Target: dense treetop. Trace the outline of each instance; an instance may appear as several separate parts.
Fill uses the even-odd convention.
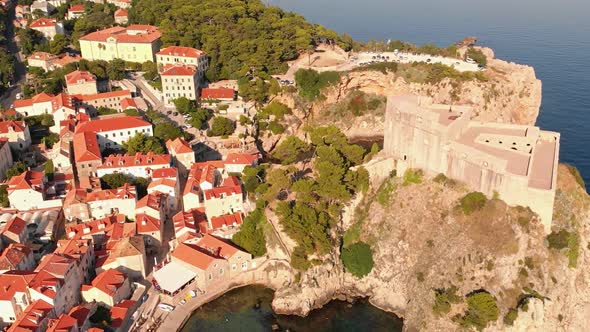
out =
[[[352,46],[352,39],[347,36],[340,36],[336,33],[321,26],[309,23],[300,15],[287,12],[272,6],[265,6],[260,0],[174,0],[170,1],[150,0],[137,0],[129,12],[130,20],[134,23],[158,25],[162,33],[162,40],[165,45],[175,45],[195,47],[206,51],[211,58],[207,76],[210,81],[228,78],[239,78],[249,74],[258,76],[259,73],[277,73],[287,70],[286,61],[296,59],[300,53],[310,49],[320,41],[334,41],[347,50]]]

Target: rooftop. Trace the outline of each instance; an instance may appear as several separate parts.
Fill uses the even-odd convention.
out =
[[[120,155],[122,154],[111,155],[105,158],[102,165],[97,168],[104,169],[112,168],[131,167],[141,167],[153,165],[170,165],[171,161],[171,156],[167,154],[154,154],[150,152],[143,154],[139,152],[134,155]]]
[[[114,269],[107,269],[96,276],[91,283],[92,287],[100,290],[109,296],[113,296],[117,291],[117,290],[123,286],[125,281],[127,278],[125,274]],[[86,286],[86,290],[90,287]]]
[[[185,57],[198,58],[207,54],[203,51],[199,50],[195,48],[179,46],[170,46],[160,50],[157,54],[158,55]]]
[[[82,123],[77,126],[76,132],[84,132],[86,131],[96,133],[120,130],[135,128],[147,127],[151,128],[151,124],[140,117],[128,116],[123,116],[125,117],[110,118],[94,120]]]
[[[40,28],[47,27],[56,26],[58,22],[57,21],[56,19],[44,18],[45,17],[34,20],[30,25],[30,28]]]
[[[3,134],[14,131],[15,132],[22,132],[25,130],[26,126],[25,122],[23,121],[7,120],[5,121],[0,121],[0,133]]]
[[[203,88],[201,91],[201,98],[204,99],[233,99],[235,96],[235,90],[228,88],[224,88],[220,87],[222,88]]]
[[[169,151],[174,153],[175,154],[190,153],[194,153],[193,149],[190,146],[186,141],[179,137],[177,139],[171,140],[166,141],[166,146]]]
[[[105,42],[109,39],[121,43],[151,43],[161,38],[161,33],[157,27],[148,25],[131,25],[127,27],[113,27],[90,33],[80,38],[81,41],[86,41]]]
[[[74,154],[76,163],[82,162],[93,161],[100,161],[102,160],[99,147],[97,138],[95,133],[88,131],[79,132],[74,135],[73,142]]]
[[[67,84],[69,85],[74,84],[78,84],[90,82],[96,82],[96,78],[94,75],[87,71],[85,71],[77,70],[65,75],[65,79]]]
[[[0,257],[0,270],[15,270],[20,263],[24,260],[31,254],[31,250],[26,246],[22,244],[16,243],[12,243],[3,251]]]
[[[176,64],[172,65],[168,65],[164,66],[160,75],[163,76],[193,76],[196,74],[196,70],[194,66],[179,64]]]

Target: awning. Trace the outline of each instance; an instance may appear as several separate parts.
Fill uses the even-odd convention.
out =
[[[186,268],[182,264],[172,261],[166,265],[153,273],[153,277],[157,282],[161,289],[171,294],[172,294],[181,288],[196,277],[196,273]]]

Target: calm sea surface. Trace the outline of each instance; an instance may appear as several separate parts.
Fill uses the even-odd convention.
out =
[[[359,301],[351,305],[345,302],[333,301],[321,309],[313,311],[308,317],[287,316],[274,314],[270,306],[273,296],[273,291],[261,286],[247,286],[230,292],[216,300],[203,306],[196,311],[181,330],[181,332],[211,332],[215,331],[234,332],[254,332],[271,331],[274,324],[282,331],[288,330],[293,332],[300,331],[326,332],[330,331],[347,332],[364,332],[368,331],[383,332],[400,332],[402,328],[402,322],[395,316],[384,312],[363,301]]]
[[[447,46],[467,36],[478,36],[479,44],[493,48],[498,58],[530,65],[535,68],[537,76],[543,83],[543,97],[541,110],[537,124],[545,129],[561,132],[561,161],[573,164],[579,168],[588,185],[590,181],[590,0],[507,0],[485,1],[461,0],[362,0],[269,0],[270,4],[301,14],[311,21],[328,27],[342,33],[348,33],[356,40],[383,39],[399,39],[417,44],[432,43],[441,46]]]

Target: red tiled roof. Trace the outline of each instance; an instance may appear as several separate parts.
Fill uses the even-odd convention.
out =
[[[68,314],[72,317],[76,319],[79,327],[83,326],[85,322],[89,317],[90,311],[90,309],[83,305],[79,305],[74,307],[70,310]]]
[[[194,152],[188,143],[184,140],[180,138],[175,138],[177,139],[166,141],[166,145],[167,149],[171,152],[174,151],[175,154],[191,153],[195,153]]]
[[[31,303],[12,325],[8,328],[7,332],[14,332],[37,331],[40,326],[40,322],[47,318],[53,308],[52,305],[42,300],[36,300],[35,302]]]
[[[210,165],[218,169],[223,169],[225,166],[225,162],[222,160],[213,160],[209,161],[201,162],[196,162],[191,165],[191,169],[196,168],[204,167],[208,165]]]
[[[102,200],[119,199],[136,199],[136,187],[126,183],[124,185],[116,189],[107,189],[103,190],[95,191],[88,193],[86,200],[89,202]]]
[[[203,192],[206,200],[212,199],[219,198],[224,194],[224,195],[229,196],[237,194],[241,194],[241,190],[235,187],[216,187],[211,189],[205,190]]]
[[[128,15],[128,11],[126,9],[120,8],[122,9],[119,9],[114,12],[114,16],[117,17],[127,17]]]
[[[189,173],[189,178],[193,178],[197,180],[199,184],[207,182],[213,185],[215,184],[215,176],[216,168],[209,164],[202,167],[197,167],[193,164]]]
[[[136,209],[139,209],[144,207],[148,207],[155,210],[159,211],[161,209],[162,199],[162,194],[158,193],[151,193],[145,196],[136,203]]]
[[[122,109],[125,110],[131,108],[137,108],[137,105],[133,99],[129,97],[130,98],[125,98],[121,100],[120,104]]]
[[[83,58],[80,56],[71,56],[67,54],[63,55],[60,55],[58,59],[54,61],[54,65],[55,65],[58,67],[63,67],[68,64],[71,63],[78,62]]]
[[[33,105],[34,104],[39,103],[52,102],[54,97],[53,95],[50,95],[46,93],[42,92],[42,93],[36,95],[29,99],[27,99],[15,100],[13,104],[14,104],[15,108],[25,107],[29,107]]]
[[[16,243],[11,243],[2,253],[0,257],[0,270],[13,270],[25,259],[31,254],[31,250],[26,246],[22,244]]]
[[[160,231],[160,220],[144,213],[136,215],[136,220],[137,232],[138,234],[149,233]]]
[[[161,37],[161,33],[157,27],[148,25],[131,25],[128,27],[113,27],[91,33],[79,38],[83,41],[89,41],[106,42],[108,38],[112,38],[121,43],[151,43],[157,40]]]
[[[226,259],[230,258],[232,256],[239,251],[237,248],[209,234],[205,234],[197,243],[198,246],[204,249],[208,252],[217,257],[222,257]]]
[[[175,233],[177,237],[180,235],[181,231],[185,231],[189,233],[195,237],[198,229],[200,232],[206,231],[206,227],[201,231],[198,226],[203,223],[206,224],[206,217],[203,208],[196,208],[189,211],[181,211],[174,215],[173,218]]]
[[[53,19],[45,18],[39,18],[31,23],[30,26],[32,28],[40,28],[53,26],[57,25],[57,20]]]
[[[0,300],[5,301],[9,300],[13,298],[17,292],[23,293],[27,293],[27,287],[30,281],[31,281],[35,274],[34,272],[20,271],[8,271],[0,275],[0,285],[4,286],[0,288]]]
[[[114,328],[117,328],[121,326],[125,320],[129,309],[135,305],[136,301],[128,300],[123,300],[122,302],[113,306],[110,311],[111,316],[112,320],[110,326]]]
[[[124,98],[131,98],[131,92],[127,90],[118,90],[116,91],[106,92],[94,94],[82,95],[74,95],[72,96],[81,101],[90,101],[100,99],[117,98],[122,98],[121,100]],[[116,119],[120,119],[122,118],[118,118]]]
[[[117,291],[117,290],[123,286],[127,278],[124,273],[118,271],[114,269],[107,269],[96,276],[91,283],[93,287],[98,289],[110,296],[113,296]]]
[[[96,234],[106,234],[107,232],[113,224],[121,223],[125,223],[125,215],[121,214],[116,215],[112,215],[101,219],[88,221],[80,224],[70,224],[66,225],[66,234],[69,239],[79,239]]]
[[[204,99],[233,99],[235,96],[235,92],[233,89],[227,88],[203,88],[201,91],[201,98]]]
[[[64,93],[61,93],[52,98],[52,111],[54,112],[58,110],[59,108],[64,107],[69,108],[73,110],[74,109],[72,97]]]
[[[5,134],[9,132],[11,130],[15,132],[22,132],[25,130],[26,126],[25,122],[23,121],[7,120],[5,121],[1,121],[0,124],[0,133]]]
[[[87,131],[83,132],[79,132],[74,135],[73,141],[73,145],[75,160],[76,163],[82,162],[93,161],[100,161],[102,160],[99,147],[97,138],[95,133]]]
[[[153,180],[148,186],[148,190],[156,187],[161,185],[166,186],[171,188],[175,188],[176,186],[177,181],[175,179],[165,178],[162,178],[158,179],[153,179]]]
[[[241,213],[237,212],[236,213],[224,215],[219,216],[211,218],[211,224],[213,228],[213,229],[217,229],[221,228],[224,226],[230,227],[228,226],[238,225],[242,224],[242,217]]]
[[[8,185],[8,191],[9,195],[13,190],[30,189],[41,190],[41,185],[42,187],[44,177],[44,173],[39,171],[26,171],[21,174],[13,177],[9,180]]]
[[[226,164],[243,165],[252,165],[256,163],[259,159],[261,157],[257,154],[252,154],[234,153],[230,153],[225,160]]]
[[[85,71],[77,70],[65,75],[65,79],[67,84],[75,84],[91,82],[96,82],[96,78],[94,75],[87,71]]]
[[[37,60],[41,60],[45,61],[57,59],[58,57],[59,56],[55,55],[45,52],[38,51],[31,54],[27,59],[30,60],[32,59]]]
[[[202,270],[206,270],[211,263],[215,261],[215,257],[212,256],[203,252],[195,245],[191,244],[182,243],[172,252],[172,256],[188,264],[198,268]]]
[[[135,167],[155,165],[170,165],[171,161],[171,156],[167,154],[154,154],[151,152],[144,154],[138,152],[134,155],[120,155],[122,154],[111,155],[105,158],[102,165],[97,168],[104,169],[114,168],[129,167]]]
[[[65,332],[78,331],[78,323],[76,319],[66,314],[62,314],[56,319],[50,319],[47,328],[46,332]]]
[[[71,5],[69,9],[69,12],[84,12],[85,10],[85,6],[81,4],[74,4],[76,5]]]
[[[183,191],[183,196],[188,194],[192,194],[199,195],[200,191],[199,181],[196,179],[192,177],[188,178]]]
[[[27,222],[15,215],[6,223],[6,224],[2,230],[1,229],[0,234],[9,233],[11,233],[17,235],[17,236],[21,234],[26,228],[26,223]]]
[[[187,57],[198,58],[207,54],[203,51],[193,48],[189,47],[175,46],[170,46],[160,50],[157,54],[158,55],[176,56],[183,57]]]
[[[157,169],[152,172],[152,179],[169,178],[177,179],[178,175],[178,171],[176,168],[172,167],[168,167],[166,168],[161,168]]]
[[[150,123],[145,121],[140,117],[128,116],[120,117],[104,119],[100,119],[86,122],[78,125],[75,132],[82,132],[87,131],[96,133],[108,131],[111,131],[150,126],[151,127]]]
[[[168,65],[164,66],[160,75],[163,76],[194,76],[196,72],[196,70],[194,66],[179,64],[176,64],[172,65]]]
[[[88,252],[89,249],[92,244],[91,240],[87,239],[70,239],[66,240],[58,240],[57,247],[54,251],[54,253],[73,259],[80,261]]]
[[[229,187],[241,187],[240,180],[235,176],[230,176],[223,180],[222,186]]]

